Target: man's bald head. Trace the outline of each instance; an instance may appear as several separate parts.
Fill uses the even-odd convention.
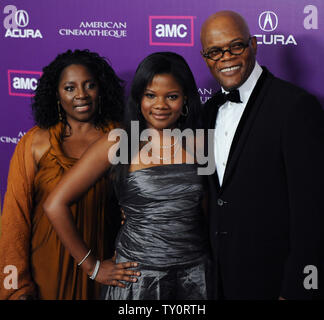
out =
[[[245,82],[253,70],[255,64],[255,60],[257,45],[255,37],[251,37],[248,25],[242,16],[235,12],[231,11],[220,11],[210,16],[202,25],[200,37],[204,55],[210,52],[223,52],[222,56],[216,61],[210,59],[208,55],[204,56],[205,61],[211,72],[215,78],[225,90],[229,90],[237,88]],[[231,51],[227,49],[232,48],[242,47],[242,53],[235,54],[235,50]]]
[[[235,12],[231,11],[220,11],[208,17],[208,19],[204,22],[202,26],[200,36],[202,42],[209,32],[222,32],[225,28],[223,27],[228,26],[240,30],[243,36],[247,38],[250,36],[249,28],[246,22],[242,16]]]

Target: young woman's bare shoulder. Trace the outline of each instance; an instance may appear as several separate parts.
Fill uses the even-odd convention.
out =
[[[34,134],[33,137],[32,147],[32,151],[34,158],[36,164],[38,164],[41,158],[50,147],[50,142],[49,138],[50,138],[49,132],[48,130],[39,128]]]

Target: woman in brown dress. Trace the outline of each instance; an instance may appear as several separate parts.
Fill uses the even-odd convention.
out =
[[[72,167],[90,145],[116,126],[121,117],[124,94],[121,81],[107,62],[96,53],[85,50],[68,51],[60,55],[44,69],[37,88],[32,107],[36,124],[19,142],[11,160],[7,188],[1,220],[0,255],[0,299],[98,299],[98,284],[90,280],[62,244],[42,208],[43,202],[60,180],[63,174]],[[114,231],[119,223],[111,214],[115,206],[109,197],[110,185],[106,175],[95,184],[71,208],[78,231],[89,247],[93,248],[93,253],[99,257],[109,256],[112,252]]]

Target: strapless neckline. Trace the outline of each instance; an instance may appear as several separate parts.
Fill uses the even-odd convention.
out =
[[[169,164],[153,166],[143,168],[133,171],[128,172],[128,175],[137,174],[135,173],[140,172],[147,171],[155,169],[160,170],[164,168],[172,169],[179,168],[179,166],[186,166],[190,167],[195,166],[195,167],[199,164],[195,163],[193,164],[183,163],[179,163],[177,164]]]

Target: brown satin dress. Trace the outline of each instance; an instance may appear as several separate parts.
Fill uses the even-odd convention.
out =
[[[8,189],[5,197],[2,221],[2,234],[0,240],[0,267],[7,265],[17,265],[18,271],[18,290],[8,290],[0,287],[0,299],[16,299],[22,294],[37,293],[40,299],[94,299],[99,298],[99,284],[89,279],[87,275],[78,267],[76,262],[62,244],[44,212],[42,206],[47,197],[60,180],[63,174],[72,167],[76,160],[65,155],[61,148],[61,138],[63,126],[60,122],[58,125],[49,129],[51,146],[39,161],[38,169],[33,171],[30,167],[32,155],[30,149],[32,137],[37,127],[30,130],[22,140],[12,159],[8,179]],[[118,223],[112,216],[111,212],[117,210],[116,204],[111,203],[108,195],[111,191],[107,177],[103,177],[92,187],[82,199],[71,207],[72,214],[81,236],[94,254],[101,258],[111,255],[114,231]],[[3,275],[0,275],[0,281],[3,281]],[[113,129],[113,124],[107,129]]]

